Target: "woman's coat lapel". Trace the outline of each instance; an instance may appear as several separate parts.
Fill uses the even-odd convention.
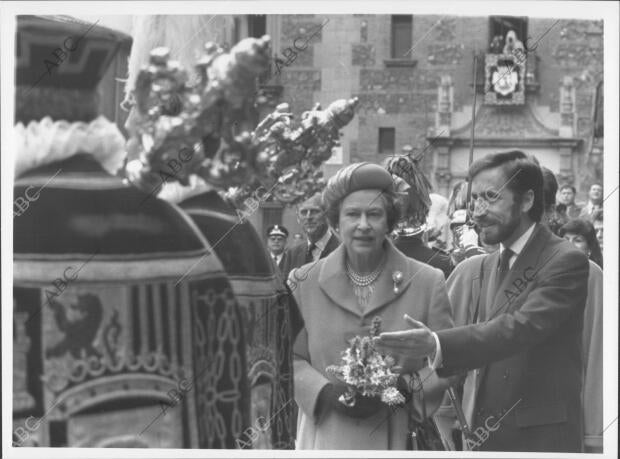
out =
[[[359,308],[348,277],[346,273],[345,262],[346,249],[343,243],[327,257],[325,258],[320,270],[318,281],[321,288],[328,297],[339,306],[360,317],[366,316],[399,298],[407,289],[417,274],[407,261],[407,257],[395,248],[390,240],[386,240],[384,247],[387,255],[385,266],[377,281],[374,292],[366,310],[363,314]],[[401,272],[403,276],[398,288],[398,293],[394,293],[394,283],[392,276],[397,271]]]

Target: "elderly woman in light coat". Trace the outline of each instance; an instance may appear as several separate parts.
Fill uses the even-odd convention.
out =
[[[397,366],[417,369],[422,385],[426,409],[422,410],[420,398],[415,397],[403,407],[393,410],[376,398],[358,397],[354,407],[347,407],[337,399],[345,392],[346,387],[326,372],[326,366],[341,364],[341,352],[349,345],[348,341],[356,335],[368,335],[373,317],[380,316],[382,331],[406,330],[412,318],[439,329],[452,327],[451,313],[442,271],[404,256],[387,237],[398,219],[397,199],[390,174],[378,165],[358,162],[342,169],[330,180],[323,194],[330,224],[343,243],[327,257],[294,270],[288,276],[306,326],[298,335],[294,349],[294,371],[295,399],[299,407],[297,449],[360,449],[373,450],[406,449],[410,416],[419,421],[424,410],[429,417],[437,407],[447,386],[447,381],[439,379],[429,366],[434,356],[414,362],[397,361]],[[408,379],[407,375],[400,375],[403,381]]]

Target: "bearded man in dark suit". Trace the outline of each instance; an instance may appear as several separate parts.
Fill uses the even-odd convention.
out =
[[[409,318],[410,330],[381,334],[377,341],[378,348],[393,355],[406,372],[424,357],[430,358],[439,376],[448,376],[469,370],[463,392],[463,409],[472,433],[465,438],[467,449],[493,451],[582,452],[582,408],[581,403],[582,367],[581,344],[589,265],[585,255],[550,232],[540,221],[543,211],[543,179],[540,167],[520,150],[489,155],[473,163],[469,171],[472,187],[473,219],[480,231],[480,236],[486,244],[500,244],[500,249],[492,254],[475,256],[460,263],[448,279],[449,292],[456,323],[465,324],[451,329],[433,332],[421,323]]]

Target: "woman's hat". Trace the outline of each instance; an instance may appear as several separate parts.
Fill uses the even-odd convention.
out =
[[[366,189],[378,189],[384,191],[395,191],[394,182],[389,172],[377,164],[366,162],[362,162],[349,165],[338,171],[328,182],[323,194],[323,199],[327,207],[332,203],[337,202],[353,192]]]

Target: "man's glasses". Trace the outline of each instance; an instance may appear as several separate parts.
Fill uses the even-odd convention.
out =
[[[494,190],[490,189],[484,191],[480,193],[471,192],[471,200],[469,206],[472,213],[474,212],[475,206],[479,200],[483,201],[479,204],[482,206],[487,206],[498,201],[501,197],[501,193]]]

